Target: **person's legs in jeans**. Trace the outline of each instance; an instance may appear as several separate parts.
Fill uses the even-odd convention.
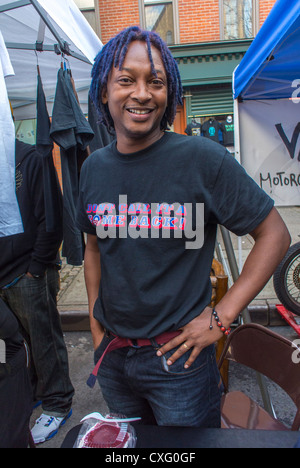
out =
[[[128,417],[141,417],[144,424],[153,424],[164,425],[206,427],[212,428],[220,427],[220,400],[221,396],[220,377],[216,363],[214,346],[209,347],[203,350],[189,370],[185,370],[183,366],[187,358],[187,354],[169,368],[166,363],[167,357],[160,358],[156,356],[156,350],[150,346],[138,349],[128,348],[116,350],[109,353],[104,357],[98,376],[100,386],[104,397],[111,412],[116,413],[121,413]]]
[[[58,271],[50,267],[43,278],[31,278],[25,275],[16,285],[9,289],[4,291],[4,298],[19,320],[22,327],[26,333],[25,339],[29,339],[32,360],[37,378],[36,399],[41,400],[44,413],[56,417],[64,417],[70,412],[74,390],[69,375],[68,357],[60,322],[56,299],[58,291]]]

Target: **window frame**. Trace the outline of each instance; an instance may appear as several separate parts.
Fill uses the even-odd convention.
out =
[[[252,0],[253,8],[253,38],[255,38],[259,30],[259,0]],[[225,39],[224,20],[224,0],[219,0],[220,23],[220,40],[224,41],[231,40],[229,39]],[[251,38],[237,38],[233,40],[248,40]]]
[[[174,44],[171,45],[175,45],[180,43],[179,15],[178,12],[178,0],[139,0],[139,8],[140,24],[142,28],[146,28],[145,6],[149,5],[153,4],[152,5],[164,3],[171,3],[173,7],[173,11],[174,33]]]

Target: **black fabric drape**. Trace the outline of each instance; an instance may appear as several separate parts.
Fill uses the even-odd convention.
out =
[[[53,149],[53,142],[50,136],[50,119],[48,113],[44,91],[40,74],[38,72],[37,103],[37,118],[36,141],[36,149],[38,153],[42,158],[43,170],[44,193],[46,224],[46,232],[54,232],[59,229],[62,230],[62,194],[56,170],[54,165],[52,153]]]
[[[63,192],[63,207],[64,239],[62,255],[66,258],[68,263],[77,266],[82,264],[84,252],[84,247],[82,235],[75,224],[76,208],[78,198],[80,166],[87,155],[87,148],[94,135],[90,125],[82,112],[74,92],[74,90],[71,79],[71,74],[69,70],[60,69],[58,72],[56,91],[51,123],[50,136],[60,148],[62,170]]]

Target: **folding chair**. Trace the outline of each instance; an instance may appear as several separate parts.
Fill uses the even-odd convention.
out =
[[[277,420],[250,398],[240,391],[228,392],[227,387],[223,397],[221,410],[222,414],[222,428],[234,429],[235,428],[263,430],[287,430],[298,431],[300,427],[300,364],[293,359],[295,348],[292,342],[276,333],[260,325],[251,323],[239,326],[229,337],[218,363],[220,369],[225,360],[238,363],[252,369],[269,378],[286,392],[297,407],[296,415],[291,428],[289,428]]]

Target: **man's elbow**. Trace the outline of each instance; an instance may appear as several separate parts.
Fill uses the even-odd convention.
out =
[[[265,239],[265,244],[273,249],[276,249],[276,253],[278,257],[282,257],[280,261],[282,260],[290,246],[291,242],[291,237],[288,229],[285,223],[275,207],[274,207],[268,216],[258,227],[252,234],[256,242],[260,239]]]
[[[291,244],[291,236],[289,231],[285,223],[282,218],[279,214],[277,210],[274,212],[276,213],[275,218],[275,220],[277,215],[277,219],[276,223],[274,223],[273,227],[274,233],[276,236],[276,241],[278,252],[280,252],[281,256],[282,257],[280,261],[283,259],[287,252]]]
[[[284,223],[284,227],[282,235],[282,248],[284,252],[283,258],[284,257],[288,250],[291,244],[292,238],[291,240],[291,236],[285,224]]]

